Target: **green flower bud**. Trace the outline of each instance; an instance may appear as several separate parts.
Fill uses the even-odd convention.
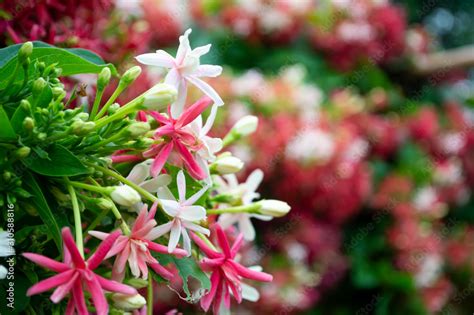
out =
[[[57,187],[53,186],[50,190],[53,195],[58,201],[63,202],[70,202],[70,196],[64,193]]]
[[[25,146],[16,150],[14,154],[17,157],[21,159],[25,158],[30,154],[31,150],[29,147]]]
[[[32,93],[34,97],[39,95],[43,90],[46,87],[47,83],[44,79],[40,77],[33,83],[32,89]]]
[[[141,71],[142,71],[140,66],[134,66],[126,71],[123,75],[120,81],[121,84],[125,84],[127,86],[133,82],[141,73]]]
[[[155,140],[150,138],[139,138],[135,143],[135,145],[133,145],[137,148],[147,148],[154,144]]]
[[[31,105],[28,100],[24,99],[25,100],[21,100],[20,105],[25,111],[30,112],[31,110]]]
[[[99,90],[103,90],[109,84],[111,76],[111,72],[109,68],[107,67],[106,67],[102,69],[98,76],[97,85],[97,89]]]
[[[159,111],[165,108],[176,100],[177,94],[177,90],[173,86],[166,84],[161,83],[156,85],[149,90],[145,95],[145,99],[142,106],[147,109],[151,110],[155,110]]]
[[[23,128],[24,128],[29,131],[32,131],[35,126],[35,124],[34,120],[30,117],[26,117],[23,122]]]
[[[127,127],[126,132],[129,135],[134,138],[139,137],[147,133],[150,129],[151,128],[149,123],[145,122],[137,122],[133,123]]]
[[[39,215],[36,207],[35,207],[29,203],[25,203],[23,206],[26,212],[31,216],[37,216]]]
[[[33,50],[33,44],[30,42],[25,42],[21,47],[18,53],[18,60],[20,64],[23,64],[27,62],[28,62],[29,64],[28,59],[31,55]]]
[[[43,141],[47,138],[47,134],[45,133],[41,133],[43,132],[39,133],[37,136],[37,138],[39,141]]]
[[[109,107],[107,111],[109,115],[111,115],[115,113],[119,108],[120,110],[120,105],[117,103],[112,104],[110,107]]]
[[[9,182],[12,176],[12,173],[8,171],[5,171],[3,174],[3,179],[6,181],[4,182]]]
[[[141,278],[131,278],[126,281],[126,284],[131,286],[137,289],[140,289],[146,287],[148,283],[147,280],[145,280]]]
[[[81,112],[79,113],[74,117],[77,119],[79,119],[85,122],[89,120],[89,114],[85,112]]]
[[[54,98],[60,101],[61,100],[66,96],[66,93],[63,88],[57,87],[53,87],[52,90]]]
[[[114,205],[113,202],[108,199],[103,198],[99,198],[95,200],[95,204],[102,210],[108,210],[112,209]]]
[[[40,73],[43,73],[44,70],[46,66],[47,65],[43,62],[38,62],[37,64],[37,68]]]

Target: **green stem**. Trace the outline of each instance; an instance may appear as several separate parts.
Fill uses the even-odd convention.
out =
[[[214,214],[235,213],[257,213],[261,206],[262,205],[256,204],[258,203],[254,203],[252,204],[239,206],[226,208],[222,209],[217,209],[207,210],[207,214]]]
[[[104,91],[104,89],[98,89],[96,93],[96,96],[94,102],[93,107],[90,114],[89,119],[89,120],[93,121],[95,118],[95,117],[97,114],[99,107]]]
[[[108,196],[110,192],[110,190],[109,188],[99,187],[92,185],[87,184],[79,182],[70,181],[69,184],[75,187],[84,189],[102,194]]]
[[[136,111],[137,107],[141,105],[144,100],[144,96],[140,96],[125,105],[118,110],[113,115],[102,118],[98,120],[97,120],[95,129],[97,130],[101,128],[111,122],[122,118],[135,111]],[[99,117],[100,113],[99,114],[96,118]]]
[[[118,132],[109,138],[105,139],[94,144],[84,149],[83,152],[88,152],[102,147],[109,143],[121,138],[122,136],[123,138],[123,134],[122,132]],[[126,129],[121,129],[124,130]]]
[[[116,220],[120,222],[120,227],[124,234],[126,235],[130,235],[131,232],[130,229],[127,224],[122,217],[120,212],[114,203],[111,210],[116,218]]]
[[[217,251],[216,247],[214,246],[206,236],[199,232],[195,232],[195,234],[205,242],[212,250]]]
[[[89,231],[93,230],[106,216],[110,210],[111,209],[104,209],[98,216],[97,215],[91,224],[90,224],[84,232],[82,237],[86,237]]]
[[[71,197],[72,204],[74,216],[76,243],[77,247],[82,257],[84,257],[84,250],[82,232],[82,227],[80,211],[78,202],[75,190],[72,184],[69,179],[66,176],[64,179],[67,185],[68,191]]]
[[[147,315],[153,315],[153,279],[150,273],[148,276],[147,299]]]
[[[108,109],[123,91],[126,87],[126,85],[119,83],[119,84],[115,90],[112,95],[106,103],[95,117],[95,119],[98,119],[105,115]]]
[[[231,130],[224,138],[222,142],[222,147],[224,148],[227,146],[240,139],[240,136],[236,134]]]

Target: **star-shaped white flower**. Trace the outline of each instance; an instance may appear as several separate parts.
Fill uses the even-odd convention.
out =
[[[176,101],[171,107],[171,115],[176,119],[182,113],[187,94],[187,84],[190,83],[194,85],[213,100],[215,104],[219,106],[224,104],[223,100],[209,84],[200,79],[202,77],[215,77],[220,75],[222,71],[222,67],[214,65],[200,64],[200,57],[208,53],[212,45],[210,44],[191,49],[188,37],[192,30],[188,29],[179,39],[180,43],[177,52],[176,57],[173,57],[168,53],[163,50],[157,50],[156,53],[150,53],[139,55],[136,58],[140,63],[153,66],[163,67],[169,69],[164,82],[173,86],[177,89],[178,96]]]
[[[191,252],[191,241],[187,229],[209,235],[209,230],[195,223],[206,219],[206,211],[204,207],[192,205],[204,194],[208,187],[204,187],[188,199],[186,199],[186,183],[183,171],[179,171],[177,178],[177,182],[179,198],[176,200],[169,190],[165,187],[158,189],[158,196],[164,211],[173,218],[170,222],[161,225],[153,229],[153,237],[158,237],[170,232],[170,239],[168,245],[168,250],[170,253],[174,251],[181,237],[183,238],[183,247],[190,256]]]
[[[243,205],[247,205],[253,202],[253,200],[261,196],[255,192],[263,179],[263,173],[260,169],[256,169],[247,178],[246,182],[239,184],[235,175],[233,174],[223,176],[224,180],[218,176],[216,182],[219,187],[217,190],[219,194],[230,194],[240,196],[241,204]],[[218,223],[225,229],[233,224],[237,223],[239,231],[243,233],[245,240],[250,241],[254,240],[255,236],[255,230],[251,222],[251,218],[255,218],[266,221],[271,220],[272,216],[244,213],[226,213],[219,216]]]

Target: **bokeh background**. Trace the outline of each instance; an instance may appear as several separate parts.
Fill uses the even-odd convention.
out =
[[[176,49],[178,36],[189,27],[193,28],[191,39],[193,46],[212,42],[213,48],[204,63],[224,65],[224,74],[211,82],[226,102],[216,128],[223,133],[245,113],[260,116],[259,129],[250,139],[232,146],[232,152],[246,162],[248,172],[260,167],[265,173],[265,180],[260,190],[263,197],[281,199],[291,203],[293,210],[288,217],[257,225],[258,243],[246,249],[243,259],[250,264],[260,264],[276,277],[274,282],[261,288],[262,298],[258,303],[241,305],[233,311],[238,314],[471,314],[474,310],[474,70],[474,2],[470,0],[402,0],[391,2],[384,0],[207,0],[185,1],[131,0],[3,0],[0,4],[0,46],[30,40],[39,40],[60,46],[88,48],[124,70],[135,63],[133,56],[158,49]],[[187,305],[165,287],[158,295],[157,315],[176,307],[185,314],[198,312],[194,305]],[[148,67],[124,98],[130,98],[152,86],[164,74]],[[83,97],[93,95],[95,79],[83,76],[72,81]]]

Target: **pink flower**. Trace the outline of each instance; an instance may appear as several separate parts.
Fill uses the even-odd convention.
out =
[[[188,82],[194,85],[198,88],[205,94],[212,99],[215,104],[219,106],[224,104],[221,98],[213,88],[208,84],[200,79],[200,77],[215,77],[220,75],[222,71],[222,67],[214,65],[200,65],[200,57],[208,53],[211,46],[210,44],[192,49],[191,49],[188,36],[191,32],[190,28],[179,38],[180,44],[175,58],[163,50],[158,50],[154,53],[143,54],[136,57],[139,62],[148,65],[162,67],[170,69],[165,78],[165,83],[174,86],[178,92],[178,98],[172,106],[170,110],[172,117],[176,118],[182,113],[186,99],[187,93],[187,86]]]
[[[84,260],[76,246],[69,228],[66,227],[62,229],[62,234],[64,245],[64,255],[63,262],[58,262],[47,257],[32,253],[24,253],[23,256],[41,266],[56,272],[59,274],[41,281],[31,287],[27,292],[28,296],[42,293],[51,289],[56,288],[50,298],[54,303],[59,303],[69,292],[71,295],[66,310],[65,314],[74,314],[75,310],[79,314],[89,314],[85,300],[84,293],[84,289],[90,293],[92,301],[98,315],[103,315],[108,314],[108,304],[105,298],[104,291],[115,292],[130,295],[138,294],[134,288],[102,277],[93,272],[105,258],[115,241],[120,235],[119,231],[110,234],[99,246],[94,254],[86,261]]]
[[[205,144],[188,128],[185,128],[192,122],[211,104],[212,100],[207,97],[203,97],[182,113],[178,119],[173,119],[171,116],[167,117],[157,112],[149,112],[161,125],[155,132],[155,138],[160,139],[165,138],[165,142],[161,144],[153,145],[146,151],[142,154],[147,158],[155,156],[151,169],[151,174],[155,177],[160,173],[169,156],[173,149],[176,149],[186,168],[193,177],[199,180],[206,178],[207,174],[198,163],[195,157],[191,152],[196,152],[202,149]]]
[[[105,258],[109,258],[117,255],[112,271],[112,278],[118,281],[122,281],[125,273],[125,266],[127,261],[134,277],[138,278],[141,274],[142,279],[147,279],[148,275],[148,270],[147,266],[151,267],[157,274],[168,280],[172,277],[172,273],[164,267],[151,255],[150,251],[161,253],[168,253],[167,247],[153,242],[152,241],[160,236],[155,227],[157,223],[154,219],[157,207],[157,202],[151,208],[149,213],[147,210],[147,205],[143,206],[134,224],[130,235],[120,235]],[[97,231],[90,231],[89,234],[102,240],[106,239],[110,234]],[[171,253],[181,257],[187,256],[187,252],[181,249],[176,249]]]
[[[273,276],[269,274],[247,268],[235,261],[235,257],[243,242],[243,236],[240,232],[231,248],[223,230],[218,224],[214,224],[213,229],[216,234],[218,243],[223,252],[218,252],[212,249],[200,238],[192,233],[191,237],[207,257],[202,260],[200,264],[203,270],[212,272],[211,277],[211,289],[201,300],[201,306],[206,312],[213,302],[213,313],[218,314],[221,307],[230,308],[230,292],[240,304],[243,298],[253,301],[258,300],[259,296],[257,291],[253,288],[240,282],[242,278],[268,282],[272,281]]]

